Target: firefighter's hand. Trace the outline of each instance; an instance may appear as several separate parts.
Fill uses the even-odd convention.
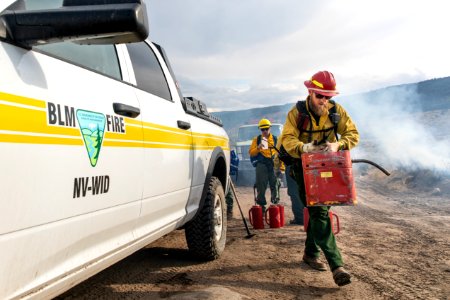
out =
[[[324,145],[314,145],[314,144],[312,141],[311,143],[303,144],[302,149],[302,153],[320,152],[321,151],[324,149]]]
[[[262,143],[261,143],[257,146],[258,150],[262,150],[264,147]]]
[[[332,143],[331,143],[327,141],[325,145],[325,147],[324,151],[329,152],[336,152],[338,151],[340,146],[338,142]]]

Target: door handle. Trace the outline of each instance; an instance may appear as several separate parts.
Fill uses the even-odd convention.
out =
[[[191,128],[191,124],[189,122],[185,122],[185,121],[178,120],[177,123],[178,127],[181,129],[187,130]]]
[[[116,114],[122,115],[128,117],[135,118],[140,115],[140,110],[139,108],[124,104],[120,103],[113,103],[113,109]]]

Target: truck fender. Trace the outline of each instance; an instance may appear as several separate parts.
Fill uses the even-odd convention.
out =
[[[228,177],[227,175],[228,165],[226,161],[226,157],[222,148],[216,147],[212,152],[205,178],[205,181],[200,201],[199,206],[197,211],[191,220],[195,219],[201,210],[205,202],[208,190],[209,182],[213,176],[219,179],[225,192],[228,185]]]

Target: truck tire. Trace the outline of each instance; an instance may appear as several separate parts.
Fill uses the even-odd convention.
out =
[[[217,177],[211,177],[208,186],[206,198],[203,206],[194,219],[186,225],[185,230],[186,239],[189,250],[198,258],[206,261],[217,259],[225,249],[227,225],[225,198],[224,191],[220,181]]]

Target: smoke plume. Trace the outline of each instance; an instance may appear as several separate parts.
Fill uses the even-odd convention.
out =
[[[439,173],[450,174],[450,137],[448,130],[450,123],[450,110],[427,111],[426,99],[422,99],[414,86],[404,86],[391,88],[370,93],[352,96],[342,100],[338,98],[337,102],[341,103],[354,120],[361,135],[361,145],[352,152],[352,157],[367,158],[384,164],[387,169],[400,168],[410,170],[416,170],[420,169],[433,170]]]

